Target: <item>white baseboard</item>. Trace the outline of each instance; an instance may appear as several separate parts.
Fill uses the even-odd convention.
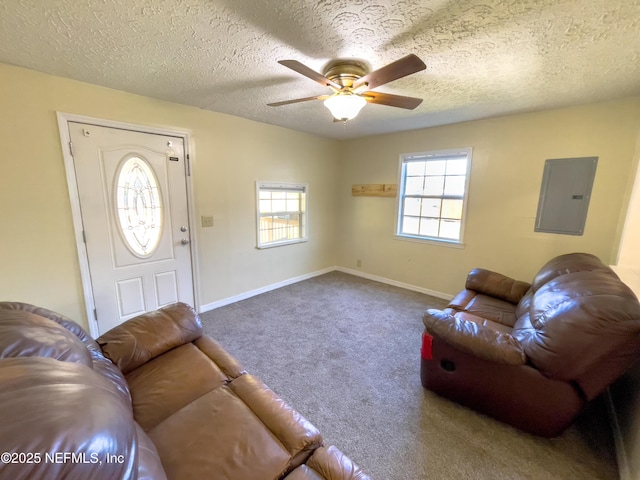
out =
[[[334,271],[336,267],[330,267],[299,276],[298,276],[249,291],[214,302],[199,306],[199,313],[203,313],[212,310],[268,292],[289,285],[305,280]]]
[[[386,284],[422,293],[439,298],[447,300],[451,300],[454,296],[414,285],[394,280],[360,271],[338,266],[334,269],[342,272]]]
[[[217,301],[199,306],[199,313],[203,313],[212,310],[274,290],[289,285],[321,275],[334,271],[338,271],[360,277],[386,284],[422,293],[446,300],[451,300],[454,296],[447,294],[431,290],[421,287],[393,280],[383,277],[359,271],[337,266],[334,266],[309,273],[278,282]]]

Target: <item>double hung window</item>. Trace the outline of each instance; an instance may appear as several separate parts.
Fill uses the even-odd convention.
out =
[[[471,158],[471,148],[466,149],[401,155],[400,162],[400,187],[396,235],[401,237],[462,244]]]
[[[307,196],[308,186],[304,184],[292,184],[256,182],[257,210],[257,248],[265,248],[293,243],[303,242],[307,240]]]

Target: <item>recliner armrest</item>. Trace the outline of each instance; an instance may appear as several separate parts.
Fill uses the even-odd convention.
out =
[[[529,283],[516,280],[499,273],[480,268],[477,268],[470,271],[467,277],[465,286],[467,290],[471,290],[515,304],[519,302],[531,286]]]
[[[192,307],[183,303],[176,303],[151,312],[146,313],[125,322],[102,335],[97,340],[105,356],[109,359],[125,374],[135,369],[156,357],[176,347],[193,341],[202,336],[202,325],[199,317]]]
[[[448,344],[460,350],[486,360],[509,365],[522,365],[526,363],[526,356],[519,342],[509,334],[500,332],[476,323],[457,318],[439,310],[429,309],[423,317],[423,322],[429,334],[439,338]]]

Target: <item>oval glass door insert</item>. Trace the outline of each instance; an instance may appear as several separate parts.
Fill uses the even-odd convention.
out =
[[[116,209],[120,229],[126,245],[135,256],[142,257],[147,257],[153,254],[159,244],[162,233],[162,205],[160,189],[155,175],[152,169],[145,160],[137,156],[132,156],[123,161],[116,177]]]

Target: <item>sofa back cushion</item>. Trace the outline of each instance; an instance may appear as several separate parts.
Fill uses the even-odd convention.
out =
[[[194,341],[202,336],[202,324],[198,315],[192,307],[184,303],[175,303],[157,310],[145,313],[127,321],[100,336],[97,341],[105,356],[118,366],[122,373],[126,374],[155,358],[177,347]]]
[[[0,467],[0,477],[16,480],[32,480],[61,478],[72,479],[136,479],[138,458],[136,430],[130,405],[113,384],[95,371],[79,363],[63,362],[41,357],[21,357],[0,359],[0,451],[15,455],[15,462],[4,462]]]
[[[104,356],[99,346],[80,325],[66,317],[50,310],[30,304],[18,302],[0,302],[0,358],[19,357],[46,357],[68,362],[79,363],[93,369],[99,374],[111,381],[126,402],[130,402],[131,398],[127,382],[118,368]]]
[[[82,327],[72,320],[65,316],[42,307],[22,302],[14,302],[4,301],[0,303],[0,309],[6,310],[25,311],[53,321],[72,333],[89,349],[99,349],[98,345]]]
[[[59,324],[51,320],[27,311],[0,308],[0,358],[23,357],[48,357],[58,360],[82,364],[91,368],[93,364],[90,353],[77,336]]]

